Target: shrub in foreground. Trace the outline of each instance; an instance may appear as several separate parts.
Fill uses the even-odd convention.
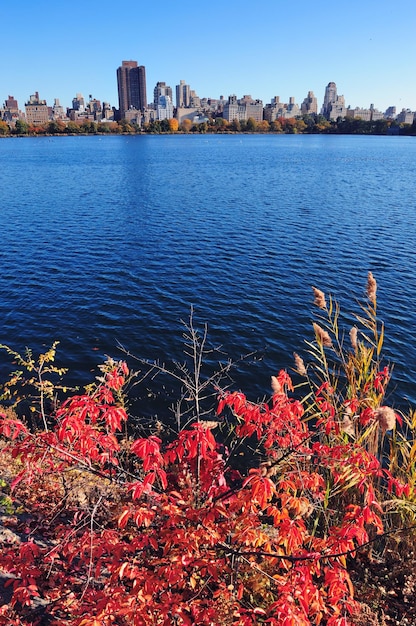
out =
[[[359,554],[370,550],[377,538],[414,524],[414,424],[407,420],[408,431],[396,427],[401,418],[392,408],[383,406],[390,371],[381,365],[382,330],[376,319],[375,280],[369,275],[367,302],[346,347],[339,330],[339,307],[316,288],[315,301],[322,318],[314,324],[315,340],[307,344],[312,360],[307,366],[297,354],[295,360],[298,373],[305,381],[307,393],[299,400],[290,377],[284,370],[272,377],[272,395],[267,402],[250,402],[242,392],[218,392],[218,407],[208,421],[197,416],[166,442],[155,432],[139,438],[128,436],[126,426],[128,419],[124,390],[130,375],[126,362],[106,361],[100,376],[83,394],[70,394],[62,404],[53,406],[54,348],[36,361],[19,358],[35,372],[29,383],[37,389],[39,402],[33,405],[36,429],[7,409],[0,413],[3,468],[10,473],[10,493],[5,495],[0,570],[4,582],[0,624],[21,625],[51,624],[140,626],[149,625],[306,625],[345,626],[356,623],[360,610],[349,575],[349,563]],[[250,467],[237,469],[233,462],[237,451],[243,447],[251,449]],[[5,397],[24,379],[18,374],[4,386]]]

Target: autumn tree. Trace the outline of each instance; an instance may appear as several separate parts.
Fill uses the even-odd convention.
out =
[[[292,134],[297,132],[296,125],[296,119],[294,118],[284,118],[283,117],[282,122],[283,129],[285,133]]]
[[[105,126],[109,128],[109,129],[112,134],[116,134],[120,132],[120,128],[117,122],[111,121],[113,122],[106,123]]]
[[[325,133],[330,132],[331,128],[331,124],[329,120],[327,120],[324,116],[320,115],[318,115],[316,121],[316,129],[318,132]]]
[[[9,126],[5,121],[1,120],[0,121],[0,135],[6,135],[10,134],[10,130]]]
[[[296,121],[295,128],[297,133],[303,133],[306,131],[307,127],[307,125],[304,120],[299,118],[300,119],[296,119]]]
[[[135,131],[132,125],[128,120],[124,119],[121,119],[119,123],[119,129],[121,133],[127,134],[131,134]]]
[[[190,119],[186,118],[180,123],[180,130],[185,133],[189,133],[191,129],[192,125],[192,121]]]
[[[179,123],[177,119],[173,118],[169,119],[169,128],[170,132],[175,133],[178,131],[179,127]]]
[[[47,133],[50,134],[60,134],[66,131],[66,124],[61,120],[55,120],[50,122],[49,123],[47,127]]]
[[[263,120],[257,124],[257,131],[262,133],[266,133],[270,131],[270,124],[267,120]]]
[[[283,132],[283,128],[281,123],[280,121],[276,119],[277,120],[273,120],[271,124],[271,131],[277,133],[281,133]]]

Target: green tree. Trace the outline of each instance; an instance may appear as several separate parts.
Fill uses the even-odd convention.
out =
[[[25,121],[18,119],[16,122],[14,129],[14,133],[19,135],[23,135],[28,134],[28,125]]]
[[[373,122],[372,127],[372,132],[375,134],[379,135],[383,135],[387,134],[390,124],[389,120],[383,119],[378,119]]]
[[[66,132],[69,134],[78,134],[82,131],[81,130],[80,124],[74,121],[70,121],[69,123],[68,121],[66,128]]]
[[[81,127],[81,131],[82,133],[91,134],[95,134],[97,131],[97,125],[94,121],[86,120],[82,123]]]
[[[257,124],[256,120],[252,117],[249,117],[247,121],[247,131],[250,132],[256,132],[257,128]]]
[[[313,114],[310,114],[302,116],[302,119],[306,127],[304,132],[305,132],[309,133],[314,132],[316,120],[316,116],[312,115]]]
[[[162,119],[160,123],[161,132],[165,133],[169,133],[170,131],[170,126],[169,119]]]
[[[97,132],[99,133],[103,133],[105,134],[110,133],[109,123],[103,123],[99,122],[97,125]]]
[[[215,119],[215,125],[217,129],[218,132],[222,132],[227,130],[229,127],[229,122],[223,118],[219,117],[218,117],[216,118]]]
[[[66,127],[65,123],[59,120],[49,122],[47,128],[47,133],[50,134],[60,134],[66,131]]]
[[[155,120],[149,123],[149,132],[153,134],[159,134],[162,132],[161,121],[159,120]]]

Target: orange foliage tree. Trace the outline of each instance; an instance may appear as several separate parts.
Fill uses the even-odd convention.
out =
[[[178,131],[179,127],[179,123],[177,119],[173,118],[172,118],[168,120],[169,124],[170,131],[173,132],[173,133]]]

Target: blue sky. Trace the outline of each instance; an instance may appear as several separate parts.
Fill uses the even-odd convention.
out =
[[[397,4],[389,0],[350,0],[346,3],[320,3],[303,0],[248,3],[235,0],[207,3],[187,0],[129,3],[104,0],[94,3],[51,2],[44,0],[21,0],[17,3],[4,2],[2,8],[0,104],[10,95],[17,97],[21,109],[35,91],[50,104],[58,97],[64,106],[69,106],[77,92],[118,106],[116,71],[122,60],[135,60],[146,67],[148,100],[152,101],[153,89],[157,81],[166,81],[173,89],[183,78],[201,98],[248,94],[267,103],[276,95],[285,103],[292,95],[299,104],[311,89],[322,105],[325,86],[331,81],[336,82],[339,94],[344,94],[347,105],[367,107],[372,103],[383,112],[390,105],[416,110],[416,0],[402,0]]]

